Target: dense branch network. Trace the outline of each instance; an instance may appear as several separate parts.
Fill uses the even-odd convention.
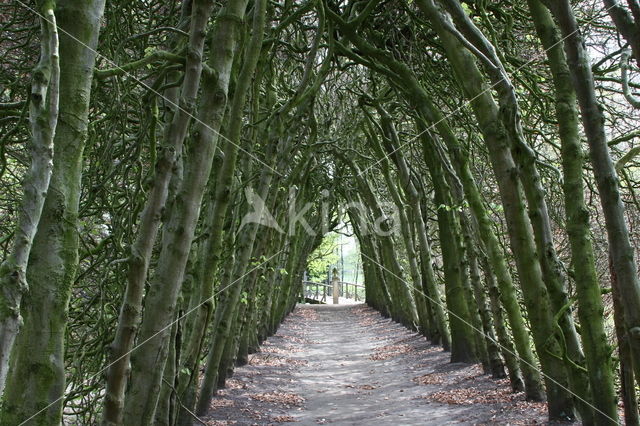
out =
[[[549,420],[581,420],[587,425],[619,422],[618,398],[622,399],[626,424],[638,424],[637,392],[640,374],[640,285],[635,254],[640,246],[640,146],[638,142],[640,10],[637,0],[500,2],[448,0],[358,0],[348,1],[184,0],[132,2],[117,0],[39,0],[0,4],[0,244],[3,264],[0,268],[0,424],[31,424],[188,425],[207,412],[210,400],[237,365],[243,365],[300,301],[302,280],[310,264],[329,253],[322,240],[334,230],[348,228],[357,238],[369,305],[450,352],[452,362],[481,363],[486,374],[508,379],[513,391],[547,403]]]

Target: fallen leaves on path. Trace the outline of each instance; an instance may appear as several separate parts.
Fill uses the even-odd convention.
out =
[[[274,345],[263,345],[261,348],[261,352],[265,353],[280,354],[286,354],[300,352],[303,350],[302,348],[289,345],[283,347],[279,347]]]
[[[379,335],[372,337],[371,340],[376,341],[388,340],[389,338],[389,336],[383,335]]]
[[[235,379],[227,379],[225,383],[225,388],[228,389],[245,389],[247,388],[247,384],[242,382],[242,381]]]
[[[353,308],[353,312],[357,315],[358,319],[358,323],[360,326],[367,327],[377,324],[381,318],[380,314],[367,307],[366,305],[362,305],[357,307]]]
[[[399,344],[413,342],[418,341],[424,339],[424,336],[412,334],[398,340],[394,341],[394,344]]]
[[[288,340],[294,343],[302,344],[306,344],[317,343],[315,342],[311,342],[310,340],[296,336],[290,335],[280,335],[279,337],[283,339]]]
[[[299,421],[294,418],[294,417],[286,415],[283,415],[279,416],[275,416],[271,418],[271,419],[272,422],[281,423],[291,422],[295,422]]]
[[[416,377],[412,380],[416,383],[422,385],[440,384],[444,383],[445,374],[439,373],[429,373],[431,374],[426,374],[422,376]]]
[[[456,388],[448,390],[435,392],[429,395],[421,397],[431,401],[452,405],[497,404],[507,404],[511,407],[523,410],[534,410],[545,411],[546,403],[533,402],[525,401],[523,393],[513,393],[507,388],[484,389],[480,388]]]
[[[351,384],[345,384],[347,385],[343,385],[343,387],[348,388],[363,390],[373,390],[377,388],[377,386],[367,384],[363,385],[358,385],[358,386]]]
[[[362,326],[363,327],[368,327],[373,325],[377,322],[375,318],[371,317],[366,317],[358,320],[358,325]]]
[[[250,357],[248,364],[256,366],[275,366],[275,367],[287,365],[292,366],[303,366],[308,364],[308,361],[304,360],[300,360],[283,357],[269,353],[265,355],[257,354]]]
[[[314,321],[318,320],[319,316],[316,311],[316,310],[313,309],[299,308],[293,312],[291,316],[294,317],[301,317],[307,320]]]
[[[406,344],[400,344],[398,345],[388,345],[376,348],[375,349],[375,353],[369,356],[369,359],[377,361],[382,360],[386,360],[415,350],[412,347]]]
[[[235,405],[233,401],[229,399],[213,398],[210,403],[210,408],[215,410],[215,409],[223,407],[231,407]]]
[[[283,392],[273,391],[273,392],[254,394],[249,395],[250,398],[259,401],[269,403],[279,404],[287,406],[301,406],[305,400],[300,396],[296,394]]]
[[[435,345],[434,345],[429,346],[429,347],[421,349],[421,352],[424,354],[439,352],[445,352],[445,351],[441,346]]]
[[[363,390],[373,390],[377,388],[377,386],[365,384],[366,385],[362,385],[358,386],[358,389]]]
[[[479,387],[475,388],[456,388],[423,396],[421,398],[431,401],[451,405],[483,405],[496,407],[491,421],[478,424],[494,424],[497,418],[502,422],[515,425],[526,425],[537,424],[540,422],[534,419],[544,419],[546,411],[546,403],[525,401],[524,393],[512,393],[508,387],[504,387],[492,389],[483,389]]]
[[[286,359],[276,356],[271,355],[273,354],[267,354],[266,356],[259,354],[255,355],[251,356],[250,355],[248,364],[255,366],[281,366],[286,363]]]

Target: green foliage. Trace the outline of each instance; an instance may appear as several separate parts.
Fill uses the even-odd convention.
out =
[[[338,241],[339,237],[337,233],[330,233],[325,235],[321,244],[310,256],[307,264],[308,278],[309,280],[318,282],[323,281],[326,277],[328,266],[338,262],[339,258],[337,254]]]

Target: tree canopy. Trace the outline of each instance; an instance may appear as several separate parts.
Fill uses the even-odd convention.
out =
[[[144,1],[98,0],[17,0],[0,4],[0,248],[0,424],[187,425],[206,412],[211,398],[231,373],[273,333],[300,298],[304,273],[324,279],[328,262],[318,259],[335,248],[335,238],[324,238],[347,224],[357,238],[368,305],[449,351],[452,362],[478,363],[495,378],[508,377],[512,389],[535,401],[547,400],[549,420],[580,420],[586,424],[638,423],[638,381],[640,377],[640,282],[636,253],[640,244],[640,127],[640,5],[637,0],[528,0],[524,1],[398,0],[152,0]]]

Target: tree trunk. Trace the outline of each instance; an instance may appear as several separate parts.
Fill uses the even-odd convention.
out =
[[[203,95],[198,109],[199,114],[192,145],[188,146],[183,184],[177,195],[164,234],[156,273],[145,300],[145,311],[137,341],[144,342],[144,350],[135,352],[132,357],[132,372],[131,383],[125,399],[125,425],[146,425],[153,421],[167,350],[168,325],[171,321],[182,281],[198,218],[205,187],[211,171],[212,162],[218,140],[218,132],[225,109],[230,75],[236,46],[240,37],[238,20],[242,19],[246,5],[245,0],[229,2],[221,12],[212,36],[212,67],[218,75],[208,77],[203,83]]]
[[[489,260],[483,254],[482,259],[482,268],[484,272],[486,286],[488,290],[490,304],[499,345],[504,358],[508,373],[512,390],[515,392],[520,392],[525,391],[525,383],[523,379],[520,363],[515,349],[506,327],[506,319],[504,318],[503,307],[500,301],[500,291],[496,283],[496,280],[491,269]]]
[[[571,247],[578,301],[578,310],[587,368],[591,389],[591,398],[597,411],[595,423],[606,424],[617,418],[617,408],[610,353],[611,349],[607,343],[603,314],[604,310],[596,268],[593,248],[590,235],[589,212],[585,202],[583,187],[583,152],[580,145],[579,120],[576,104],[576,96],[571,82],[569,69],[562,48],[559,34],[550,14],[538,0],[528,0],[529,5],[536,29],[547,54],[556,92],[556,109],[562,153],[562,163],[564,178],[564,194],[567,219],[567,231]]]
[[[556,357],[561,354],[560,345],[557,339],[548,295],[537,254],[532,229],[527,214],[518,170],[511,155],[507,131],[502,125],[497,106],[493,100],[484,80],[474,61],[466,57],[464,50],[452,51],[447,52],[459,80],[464,87],[485,138],[505,211],[511,244],[519,273],[524,296],[531,323],[535,345],[546,377],[549,415],[551,420],[565,420],[574,418],[574,406],[571,396],[566,390],[568,386],[567,375],[562,361]],[[422,10],[429,14],[433,22],[441,22],[442,16],[434,10],[435,6],[431,0],[418,2]]]
[[[625,416],[625,424],[629,426],[636,426],[640,423],[637,397],[635,383],[637,379],[634,376],[632,355],[630,350],[624,318],[624,309],[615,271],[613,268],[611,256],[609,259],[609,266],[611,277],[611,283],[614,312],[614,320],[616,336],[618,343],[618,353],[620,364],[619,368],[621,381],[621,390]]]
[[[230,113],[229,121],[228,138],[224,148],[225,158],[219,175],[216,200],[220,198],[222,192],[228,192],[235,167],[243,121],[242,115],[247,93],[249,89],[261,52],[266,16],[266,0],[259,0],[255,5],[252,28],[251,40],[248,45],[241,71],[237,81]],[[237,284],[231,288],[227,302],[224,306],[219,306],[216,313],[216,326],[213,343],[209,355],[202,386],[195,412],[200,415],[206,413],[209,406],[209,401],[213,393],[216,377],[212,381],[213,371],[217,372],[217,368],[220,361],[219,357],[212,362],[212,357],[221,356],[227,335],[232,324],[233,317],[243,286],[233,281],[229,285]],[[238,280],[242,279],[252,251],[258,224],[249,224],[240,238],[240,254],[234,266],[232,279]],[[272,176],[271,170],[265,170],[267,183],[263,193],[259,194],[264,200],[268,192],[268,181]],[[218,312],[223,317],[218,319]]]
[[[31,423],[39,425],[60,424],[65,385],[64,368],[64,342],[68,303],[78,264],[78,214],[83,150],[87,135],[89,104],[100,22],[104,8],[104,0],[79,1],[57,0],[56,15],[58,27],[66,30],[60,37],[60,68],[59,93],[64,94],[59,101],[59,113],[54,140],[54,156],[53,169],[41,216],[30,253],[26,276],[30,289],[22,301],[23,326],[15,341],[6,386],[12,392],[5,392],[0,424],[19,424],[37,413]]]
[[[517,298],[515,288],[506,261],[480,193],[470,171],[466,158],[461,155],[461,147],[452,144],[457,140],[453,137],[445,137],[444,139],[454,159],[458,157],[460,176],[467,199],[476,221],[480,235],[488,251],[488,257],[500,289],[500,299],[508,315],[516,348],[522,361],[521,365],[527,399],[540,401],[544,398],[541,376],[535,367],[537,363],[529,342],[529,335],[525,327],[524,321]],[[418,5],[425,15],[431,19],[443,43],[449,61],[471,104],[485,137],[494,138],[499,135],[488,113],[497,109],[490,96],[483,79],[472,57],[455,38],[437,23],[439,18],[434,9],[432,2],[419,1]],[[504,154],[505,161],[511,162],[509,154]],[[502,160],[496,160],[495,165],[502,164]],[[505,210],[510,207],[510,203],[506,203]]]
[[[108,368],[102,421],[102,425],[117,425],[122,423],[125,393],[130,354],[141,318],[144,289],[152,253],[158,230],[160,226],[161,214],[166,205],[170,182],[176,159],[181,151],[199,90],[202,68],[202,58],[206,33],[206,28],[213,6],[209,0],[194,0],[191,11],[183,9],[183,16],[191,14],[188,51],[184,78],[179,101],[175,95],[169,99],[179,106],[173,113],[164,137],[162,154],[156,166],[152,188],[141,217],[135,241],[131,248],[125,293],[120,312],[114,340],[111,345],[111,363]]]
[[[418,132],[421,136],[423,155],[428,166],[434,189],[434,202],[437,207],[438,231],[441,246],[444,268],[447,310],[449,311],[449,324],[451,335],[451,362],[467,362],[472,363],[477,361],[474,333],[465,292],[463,276],[467,272],[463,270],[464,264],[460,251],[462,245],[460,225],[456,217],[454,204],[450,187],[445,178],[444,173],[434,151],[434,142],[425,131],[427,126],[419,121]]]
[[[392,159],[398,170],[398,174],[402,188],[404,188],[410,204],[413,208],[414,221],[416,226],[420,248],[420,257],[422,277],[422,288],[425,295],[429,299],[428,306],[434,318],[435,327],[430,337],[434,344],[442,344],[444,350],[451,350],[451,338],[447,324],[442,298],[439,291],[433,269],[430,244],[420,201],[426,196],[422,183],[418,178],[414,184],[410,169],[400,149],[400,142],[396,131],[392,124],[390,116],[381,108],[377,108],[382,120],[382,126],[388,135],[384,145],[388,156]]]
[[[29,121],[31,132],[31,162],[29,170],[25,174],[23,186],[23,198],[18,209],[19,213],[12,247],[5,261],[0,266],[0,399],[2,396],[8,371],[10,354],[21,324],[20,307],[23,293],[29,288],[26,276],[29,256],[38,227],[53,169],[54,139],[59,111],[59,86],[60,82],[59,41],[53,3],[45,2],[40,9],[45,17],[40,20],[41,30],[41,46],[40,59],[33,72],[29,106]]]
[[[588,378],[586,374],[584,356],[571,313],[569,300],[566,290],[566,278],[563,267],[556,253],[544,190],[537,168],[535,155],[525,140],[521,126],[519,105],[516,91],[493,45],[475,25],[464,10],[458,0],[440,0],[451,13],[460,31],[456,30],[443,16],[441,21],[448,31],[452,32],[484,65],[492,83],[492,87],[498,93],[499,115],[508,140],[513,158],[520,171],[520,179],[528,205],[528,210],[541,268],[543,281],[547,289],[555,320],[561,332],[558,336],[566,366],[571,391],[576,395],[575,404],[584,420],[593,418]]]
[[[640,287],[634,254],[625,220],[624,208],[620,193],[618,178],[612,161],[607,143],[603,111],[596,97],[594,81],[588,55],[577,22],[568,0],[557,0],[545,3],[556,19],[563,35],[565,51],[573,84],[582,114],[583,125],[589,146],[591,162],[604,213],[610,251],[623,303],[629,343],[633,357],[633,366],[636,377],[640,377]]]
[[[474,247],[469,247],[470,259],[470,270],[471,282],[480,317],[481,317],[483,336],[485,340],[490,368],[489,373],[495,378],[502,378],[507,377],[504,370],[505,366],[502,360],[499,347],[493,329],[494,322],[491,316],[491,312],[488,307],[485,292],[481,282],[477,251]]]

